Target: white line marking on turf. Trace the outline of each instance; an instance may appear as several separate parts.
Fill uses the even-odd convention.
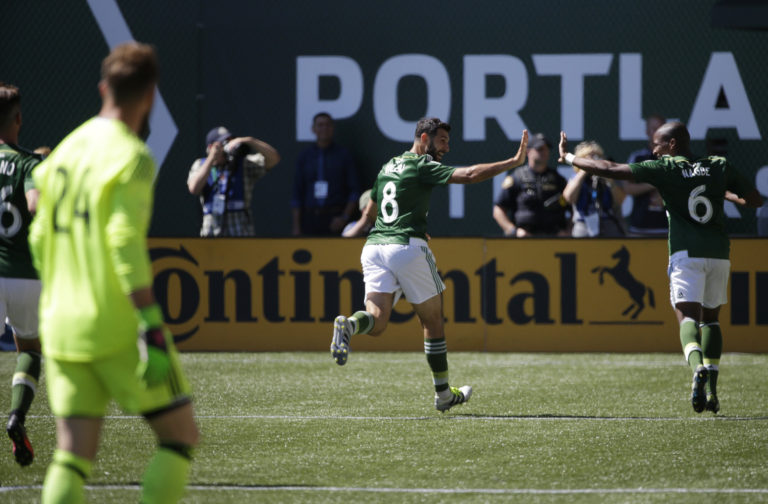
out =
[[[577,415],[504,415],[488,416],[455,414],[427,416],[387,416],[301,415],[195,415],[196,419],[268,420],[291,420],[295,421],[330,420],[387,421],[412,421],[435,420],[470,421],[603,421],[607,422],[626,421],[670,422],[682,421],[768,421],[768,416],[757,416],[753,417],[739,416],[709,416],[687,417],[621,417]],[[136,415],[108,415],[104,419],[121,420],[143,420],[143,417]],[[55,418],[51,415],[28,415],[27,418]]]
[[[187,486],[187,490],[200,491],[236,491],[257,492],[270,491],[279,492],[283,491],[292,492],[349,492],[382,493],[435,494],[488,494],[511,495],[564,495],[587,494],[707,494],[768,494],[768,488],[587,488],[565,489],[517,488],[469,488],[465,489],[419,488],[370,487],[350,487],[295,485],[282,486],[234,485],[192,485]],[[85,488],[90,491],[107,490],[139,490],[140,486],[136,484],[128,485],[86,485]],[[41,490],[43,485],[19,485],[0,487],[0,494],[26,490]]]

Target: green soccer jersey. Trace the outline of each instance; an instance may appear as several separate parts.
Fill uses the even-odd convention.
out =
[[[658,188],[666,207],[669,223],[669,255],[686,249],[690,257],[729,259],[730,243],[725,227],[724,200],[726,189],[741,196],[747,194],[755,187],[722,157],[713,156],[702,158],[692,161],[682,156],[664,156],[660,159],[631,164],[630,167],[637,182],[647,182]]]
[[[37,274],[32,264],[28,243],[28,230],[32,218],[27,205],[26,192],[33,188],[32,171],[41,160],[40,156],[24,150],[14,145],[3,143],[0,147],[0,277],[37,279]]]
[[[129,293],[151,285],[152,278],[146,243],[146,237],[152,206],[154,163],[146,146],[122,121],[96,117],[86,122],[70,134],[34,172],[34,180],[40,192],[37,214],[30,231],[30,246],[42,283],[40,306],[40,332],[44,353],[57,359],[86,362],[118,353],[136,345],[138,321]]]
[[[375,226],[371,231],[365,244],[408,244],[411,237],[426,239],[427,217],[433,186],[446,184],[456,168],[437,163],[428,155],[418,155],[409,151],[385,164],[379,173],[371,191],[371,197],[377,206],[377,217]]]

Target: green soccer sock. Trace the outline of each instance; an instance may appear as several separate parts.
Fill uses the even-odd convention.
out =
[[[448,375],[447,346],[445,337],[436,339],[424,339],[424,349],[429,366],[432,372],[435,391],[439,394],[449,389]]]
[[[701,329],[703,352],[703,362],[709,372],[709,376],[707,386],[710,394],[717,394],[716,388],[719,371],[719,363],[722,352],[723,339],[719,321],[706,324],[702,324]]]
[[[183,445],[163,444],[159,445],[142,478],[142,504],[153,504],[158,503],[167,504],[176,503],[183,497],[187,484],[191,455],[191,448]]]
[[[696,368],[703,363],[701,347],[699,343],[699,333],[698,324],[692,319],[686,317],[680,324],[680,339],[686,359],[692,371],[695,371]]]
[[[41,354],[37,352],[22,351],[18,354],[16,367],[12,380],[12,388],[11,411],[15,411],[23,424],[35,395],[36,389],[40,374],[41,362]]]
[[[57,449],[54,453],[53,460],[48,468],[44,483],[42,494],[42,504],[80,504],[85,502],[84,495],[84,482],[90,475],[92,465],[91,461],[67,451]]]
[[[353,334],[367,334],[373,329],[375,321],[373,315],[365,311],[358,311],[351,315],[348,320],[352,321],[354,327]]]

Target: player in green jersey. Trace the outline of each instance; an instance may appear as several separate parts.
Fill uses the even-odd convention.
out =
[[[41,351],[38,336],[38,306],[41,286],[30,255],[28,244],[28,230],[37,201],[37,193],[32,180],[32,171],[42,158],[17,146],[22,120],[20,101],[22,95],[16,86],[0,83],[0,323],[5,323],[6,316],[13,327],[17,353],[17,362],[12,381],[11,410],[5,430],[12,442],[12,449],[16,462],[22,466],[32,464],[34,454],[25,429],[25,420],[34,397],[41,367]]]
[[[189,392],[170,333],[163,326],[163,315],[152,294],[152,274],[145,241],[151,213],[155,167],[149,151],[138,135],[145,127],[152,107],[157,79],[157,58],[152,46],[131,42],[116,47],[103,61],[99,86],[103,104],[99,114],[70,133],[34,172],[34,180],[40,192],[37,215],[30,229],[30,246],[43,286],[40,303],[40,331],[48,384],[49,402],[57,423],[57,447],[44,481],[42,503],[83,503],[84,481],[89,477],[97,449],[99,434],[108,403],[114,399],[127,411],[141,413],[157,435],[158,445],[142,479],[142,503],[171,503],[179,501],[185,490],[192,449],[198,438]]]
[[[686,359],[693,373],[691,399],[693,409],[698,413],[707,410],[717,414],[720,407],[717,395],[717,382],[722,345],[722,335],[718,320],[720,306],[727,302],[727,285],[730,268],[730,243],[725,229],[724,200],[754,208],[762,205],[762,198],[752,183],[735,170],[724,157],[712,156],[697,158],[691,153],[689,131],[681,122],[670,122],[661,126],[653,135],[653,154],[659,159],[629,164],[619,164],[608,161],[579,158],[567,152],[567,137],[561,132],[560,159],[589,173],[604,177],[649,183],[659,190],[666,208],[669,222],[669,256],[670,300],[678,318],[680,339]]]
[[[449,387],[448,375],[447,348],[443,324],[442,296],[445,286],[439,275],[433,255],[427,244],[427,216],[431,193],[435,186],[449,184],[469,184],[483,181],[522,164],[525,160],[528,132],[523,130],[521,143],[515,156],[505,160],[459,168],[442,165],[441,160],[449,150],[449,125],[436,118],[424,118],[418,121],[411,149],[387,162],[380,171],[371,191],[371,200],[363,211],[370,221],[376,220],[361,254],[366,294],[366,309],[347,317],[340,315],[335,319],[331,351],[337,364],[344,365],[347,360],[351,336],[357,334],[379,335],[385,330],[394,305],[402,294],[411,303],[422,324],[426,357],[433,376],[436,409],[443,412],[458,404],[468,401],[472,393],[471,386]]]

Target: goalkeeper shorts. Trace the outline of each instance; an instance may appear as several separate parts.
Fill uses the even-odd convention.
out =
[[[53,415],[62,418],[77,416],[88,417],[104,417],[109,401],[114,399],[127,414],[147,413],[161,410],[189,400],[190,388],[181,368],[177,352],[174,347],[169,348],[171,367],[167,381],[149,388],[138,376],[136,372],[139,361],[138,347],[132,347],[128,350],[102,359],[85,362],[68,361],[52,358],[48,356],[44,358],[49,402]]]

